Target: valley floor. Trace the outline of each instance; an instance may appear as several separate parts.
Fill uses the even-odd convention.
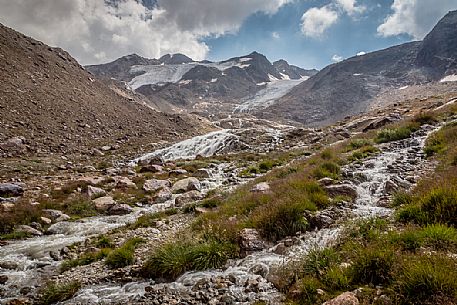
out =
[[[6,304],[51,304],[57,302],[68,304],[280,304],[340,304],[344,300],[350,304],[457,304],[457,292],[455,268],[457,245],[456,215],[457,207],[457,133],[455,96],[444,95],[412,105],[404,105],[393,113],[389,110],[348,120],[337,125],[317,130],[286,128],[270,134],[247,129],[233,130],[229,141],[205,142],[209,137],[198,137],[142,159],[137,164],[109,164],[115,157],[98,156],[97,163],[74,166],[61,159],[62,167],[58,174],[46,175],[55,165],[53,160],[6,160],[1,178],[15,183],[0,186],[2,199],[0,265],[0,302]],[[180,161],[179,150],[196,160]],[[205,151],[198,143],[212,148]]]

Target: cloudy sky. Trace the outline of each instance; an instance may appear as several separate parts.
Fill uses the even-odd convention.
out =
[[[0,22],[46,43],[64,48],[83,64],[105,63],[127,54],[135,53],[152,59],[168,53],[183,53],[197,60],[207,59],[220,60],[249,53],[255,50],[266,55],[270,60],[285,59],[294,64],[307,68],[321,68],[330,63],[356,55],[409,41],[422,39],[438,20],[450,10],[457,10],[457,0],[241,0],[0,0]]]

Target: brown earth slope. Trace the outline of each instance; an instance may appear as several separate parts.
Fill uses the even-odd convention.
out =
[[[200,133],[203,125],[199,119],[186,116],[164,114],[156,111],[128,97],[118,94],[103,83],[97,80],[66,52],[60,49],[50,47],[0,24],[0,157],[11,156],[7,143],[18,141],[15,137],[23,137],[27,148],[27,152],[32,154],[53,152],[62,154],[80,152],[85,153],[90,152],[92,148],[107,145],[127,147],[164,140],[175,140]]]

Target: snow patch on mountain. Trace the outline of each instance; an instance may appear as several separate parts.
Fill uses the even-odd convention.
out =
[[[234,112],[251,112],[257,110],[266,108],[277,102],[275,101],[287,94],[291,89],[309,78],[305,76],[300,79],[296,80],[292,80],[288,79],[278,80],[266,83],[266,87],[255,94],[255,96],[244,100],[242,104],[238,106],[234,109]],[[273,76],[270,77],[274,78]]]
[[[457,75],[453,74],[454,75],[449,75],[440,80],[441,83],[446,82],[456,82],[457,80]]]

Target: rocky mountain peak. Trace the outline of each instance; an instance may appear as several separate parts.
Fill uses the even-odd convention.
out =
[[[433,78],[438,79],[444,74],[457,74],[457,10],[455,11],[451,11],[443,17],[423,41],[417,56],[416,64],[423,67],[427,67]]]
[[[171,65],[176,64],[180,64],[193,62],[193,59],[185,55],[180,53],[175,53],[177,54],[167,54],[162,56],[158,61],[162,64],[166,64]]]

